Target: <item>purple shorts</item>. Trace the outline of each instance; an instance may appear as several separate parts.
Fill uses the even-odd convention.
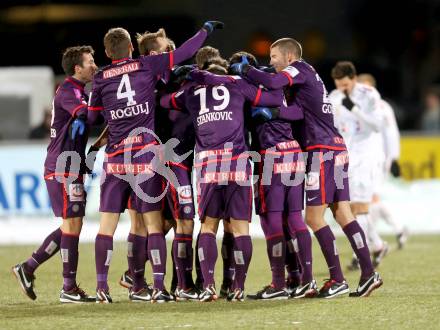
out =
[[[193,196],[193,190],[191,182],[191,168],[186,167],[184,164],[175,164],[170,164],[170,168],[175,175],[179,183],[179,187],[174,187],[170,182],[167,193],[167,199],[169,207],[172,211],[173,217],[176,219],[193,219],[195,215],[195,210]]]
[[[262,214],[269,212],[275,212],[279,211],[288,212],[299,211],[304,208],[304,185],[305,165],[302,153],[293,151],[291,152],[287,151],[277,158],[273,160],[273,166],[269,166],[271,162],[267,162],[268,166],[265,167],[264,157],[261,162],[255,165],[258,169],[259,180],[255,183],[254,190],[256,214]]]
[[[308,152],[305,190],[306,192],[306,205],[311,206],[316,206],[350,200],[349,193],[348,172],[349,160],[347,151],[337,151],[325,149],[320,149]]]
[[[45,179],[46,185],[51,205],[55,216],[60,217],[64,219],[78,217],[84,217],[85,213],[86,199],[86,194],[83,183],[83,176],[81,175],[71,182],[68,178],[62,175],[46,174]]]
[[[231,218],[238,220],[243,220],[250,221],[252,216],[252,188],[249,183],[251,170],[250,164],[248,161],[243,169],[239,169],[236,164],[232,164],[230,171],[224,171],[220,168],[220,164],[214,169],[207,170],[207,168],[201,168],[197,185],[198,197],[198,210],[199,216],[202,222],[206,216],[227,220]]]
[[[163,197],[164,183],[163,177],[155,172],[147,156],[142,159],[136,159],[136,163],[125,165],[123,155],[119,155],[105,161],[103,165],[103,172],[101,178],[100,212],[123,213],[126,208],[135,209],[137,212],[142,213],[153,211],[162,210],[164,201]]]

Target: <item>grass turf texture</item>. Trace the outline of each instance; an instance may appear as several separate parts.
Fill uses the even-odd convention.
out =
[[[127,296],[127,291],[117,284],[120,276],[126,268],[126,243],[116,243],[109,275],[112,298],[115,302],[111,305],[91,304],[76,305],[59,303],[58,298],[62,283],[60,257],[56,255],[37,270],[36,292],[38,299],[34,302],[25,297],[9,268],[28,257],[35,246],[0,246],[1,273],[0,280],[0,329],[18,328],[23,329],[72,328],[103,329],[117,328],[138,329],[163,328],[351,328],[438,329],[440,320],[440,268],[438,256],[440,249],[439,236],[412,236],[403,251],[391,251],[379,269],[385,284],[370,297],[361,299],[344,297],[330,300],[308,299],[281,301],[246,301],[242,303],[230,303],[223,301],[208,303],[189,302],[164,304],[129,303]],[[253,240],[254,251],[246,285],[246,293],[254,292],[271,281],[264,240]],[[94,294],[95,284],[94,244],[81,244],[80,249],[80,259],[78,281],[88,294]],[[314,271],[316,279],[320,282],[328,276],[325,263],[316,241],[314,241]],[[343,237],[339,237],[338,245],[344,269],[351,256],[348,241]],[[352,290],[356,290],[359,274],[346,271],[345,275]],[[216,274],[217,288],[221,288],[222,262],[220,257],[217,263]],[[151,267],[147,263],[147,279],[151,283]],[[171,276],[167,274],[167,285],[171,280]],[[388,242],[394,242],[392,237],[388,237]]]

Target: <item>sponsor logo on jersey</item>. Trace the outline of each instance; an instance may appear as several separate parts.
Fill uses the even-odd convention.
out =
[[[127,73],[139,70],[140,66],[139,62],[133,62],[120,66],[111,68],[103,71],[103,78],[106,79],[110,78]]]
[[[142,143],[143,142],[143,138],[140,134],[139,136],[131,136],[124,139],[118,144],[117,144],[112,147],[116,149],[119,147],[128,144]]]
[[[245,181],[247,180],[247,175],[245,171],[238,171],[234,172],[209,172],[205,173],[204,179],[204,183],[213,183],[230,181],[234,182]]]
[[[107,163],[106,169],[106,173],[109,174],[135,174],[144,173],[149,174],[153,173],[152,166],[150,163],[138,164],[131,164],[111,163]]]
[[[281,163],[274,164],[274,173],[277,174],[287,173],[298,172],[304,172],[305,170],[305,165],[303,161],[295,161],[297,162]]]
[[[292,141],[281,142],[276,145],[277,150],[285,150],[294,148],[298,148],[300,147],[298,142],[294,140]]]
[[[199,152],[197,155],[198,159],[201,159],[212,156],[231,155],[232,153],[232,148],[225,148],[227,149],[212,150],[208,150]]]

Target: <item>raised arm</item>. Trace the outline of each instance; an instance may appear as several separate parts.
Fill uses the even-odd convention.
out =
[[[192,71],[189,74],[190,79],[196,82],[197,83],[205,85],[216,85],[228,83],[235,81],[234,77],[225,75],[216,75],[204,70],[200,70],[196,69]]]

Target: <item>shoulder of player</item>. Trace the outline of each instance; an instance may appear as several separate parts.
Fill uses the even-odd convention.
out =
[[[344,95],[343,94],[340,90],[336,89],[332,90],[329,94],[329,98],[333,100],[340,98]]]
[[[359,93],[365,94],[375,98],[379,98],[380,100],[380,95],[376,88],[372,87],[362,83],[356,83],[356,87]]]

